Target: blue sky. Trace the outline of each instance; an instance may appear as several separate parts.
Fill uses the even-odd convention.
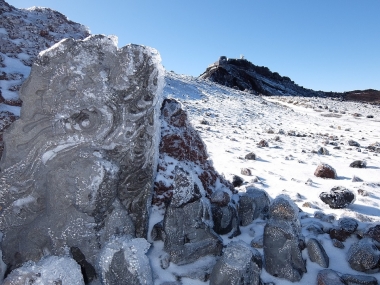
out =
[[[228,0],[111,0],[107,1],[93,0],[5,0],[10,4],[18,8],[26,8],[32,6],[40,6],[52,8],[64,14],[70,19],[88,26],[92,33],[111,34],[119,36],[119,46],[131,43],[142,44],[159,49],[165,68],[183,74],[198,76],[212,63],[222,55],[232,58],[238,58],[242,55],[254,64],[268,67],[272,70],[289,77],[298,84],[307,88],[326,91],[345,91],[371,88],[380,90],[380,1],[376,0],[357,1],[347,0],[240,0],[236,1]]]

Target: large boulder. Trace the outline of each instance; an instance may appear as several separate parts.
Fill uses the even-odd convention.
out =
[[[317,285],[346,285],[346,284],[337,272],[331,269],[324,269],[319,272],[317,276]]]
[[[298,218],[298,208],[290,198],[284,195],[279,195],[273,202],[270,207],[269,212],[270,219],[264,228],[264,232],[263,241],[265,268],[267,272],[273,276],[286,279],[292,282],[300,281],[303,275],[306,271],[306,266],[305,261],[302,257],[301,248],[300,250],[299,242],[301,238],[300,233],[300,226]]]
[[[307,248],[309,257],[311,261],[316,263],[322,267],[327,268],[329,267],[329,258],[325,250],[322,245],[317,239],[311,238],[307,243]]]
[[[12,269],[29,260],[37,261],[47,252],[56,255],[64,255],[70,248],[82,262],[87,261],[87,274],[92,275],[100,248],[115,234],[146,237],[148,222],[148,207],[151,202],[154,175],[156,171],[159,133],[158,118],[159,102],[163,84],[163,70],[157,50],[132,44],[119,49],[114,38],[98,35],[89,37],[82,41],[67,39],[40,53],[32,67],[31,75],[21,88],[21,98],[24,103],[20,119],[14,123],[5,136],[5,148],[1,163],[0,202],[1,208],[0,229],[4,234],[2,245],[4,262]]]
[[[257,285],[261,284],[260,276],[262,268],[262,259],[260,254],[257,250],[250,247],[249,245],[242,241],[235,241],[228,244],[226,248],[224,249],[222,257],[218,260],[213,269],[210,276],[210,285],[242,285],[246,284]]]
[[[325,163],[319,164],[314,173],[314,175],[317,177],[333,179],[335,179],[337,178],[337,174],[335,169],[331,166]]]

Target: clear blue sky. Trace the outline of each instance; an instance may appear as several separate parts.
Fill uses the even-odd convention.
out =
[[[288,76],[298,84],[305,87],[325,91],[344,91],[373,88],[380,90],[380,0],[374,0],[237,0],[117,0],[5,0],[10,4],[18,8],[26,8],[32,6],[40,6],[52,8],[64,14],[70,19],[88,26],[93,34],[111,34],[119,36],[119,47],[131,43],[141,44],[157,48],[161,54],[165,68],[183,74],[198,76],[221,55],[237,59],[241,55],[255,64],[266,66],[284,76]]]

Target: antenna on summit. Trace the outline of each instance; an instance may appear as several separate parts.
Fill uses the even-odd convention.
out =
[[[240,57],[240,59],[244,59],[244,55],[241,54]]]

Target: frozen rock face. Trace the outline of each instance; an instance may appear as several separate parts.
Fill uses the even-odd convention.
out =
[[[21,267],[11,272],[7,277],[2,284],[5,285],[17,285],[32,284],[39,285],[50,284],[73,285],[83,285],[85,284],[83,279],[80,266],[72,259],[68,257],[63,257],[51,256],[41,260],[37,263],[31,262],[25,264]]]
[[[300,229],[298,217],[298,210],[296,205],[287,197],[283,195],[279,195],[273,202],[269,211],[270,219],[265,226],[263,240],[265,267],[266,271],[270,274],[277,277],[286,279],[293,282],[298,282],[306,271],[306,265],[299,246],[300,234]]]
[[[261,284],[260,276],[262,268],[262,259],[260,254],[257,250],[252,248],[247,244],[241,241],[236,241],[228,244],[223,253],[222,257],[218,260],[213,269],[210,276],[210,285],[244,285],[246,284],[257,285]]]
[[[82,25],[69,20],[59,12],[46,8],[33,7],[28,9],[18,9],[10,5],[3,0],[0,0],[0,25],[1,29],[0,34],[0,158],[3,150],[3,144],[2,140],[3,130],[9,126],[20,114],[20,107],[22,103],[19,96],[19,90],[21,85],[29,75],[31,66],[38,53],[65,38],[83,39],[89,35],[88,29]]]
[[[329,258],[325,251],[323,247],[317,239],[312,238],[308,240],[307,246],[308,254],[311,261],[314,262],[318,264],[322,267],[327,268],[329,267]]]
[[[21,89],[21,98],[24,102],[21,117],[5,136],[5,151],[1,162],[0,203],[1,207],[0,230],[5,234],[2,245],[4,261],[13,269],[28,260],[38,261],[45,252],[61,256],[66,248],[75,248],[78,258],[87,260],[90,276],[100,248],[115,234],[145,237],[147,232],[148,214],[155,173],[159,134],[157,110],[163,85],[163,70],[158,53],[149,47],[129,45],[118,50],[114,38],[99,35],[89,37],[82,41],[66,39],[40,54],[33,65],[31,75]]]

